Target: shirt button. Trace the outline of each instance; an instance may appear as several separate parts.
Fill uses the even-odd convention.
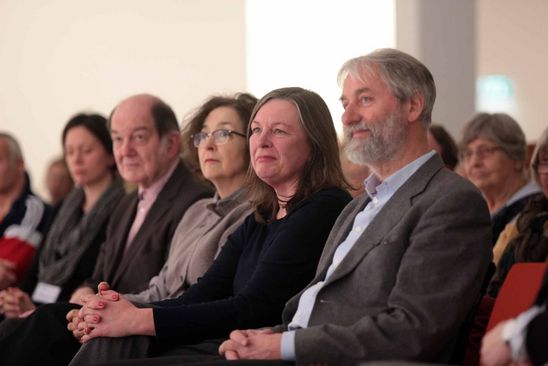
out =
[[[363,230],[364,229],[360,226],[359,226],[355,228],[355,230],[357,233],[361,233]]]
[[[376,198],[373,198],[373,203],[377,204],[378,202],[378,198],[374,197]]]

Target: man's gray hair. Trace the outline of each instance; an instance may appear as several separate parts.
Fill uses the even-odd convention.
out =
[[[375,50],[375,51],[369,54],[351,59],[344,63],[339,72],[337,78],[339,85],[342,85],[347,76],[365,82],[365,78],[377,75],[386,83],[395,97],[402,103],[408,100],[416,94],[422,95],[424,99],[424,107],[419,119],[426,128],[431,124],[432,116],[431,118],[436,96],[436,89],[433,77],[427,67],[418,60],[410,55],[401,51],[389,48]]]

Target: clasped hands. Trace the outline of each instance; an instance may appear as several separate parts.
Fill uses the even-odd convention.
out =
[[[98,286],[98,294],[89,294],[81,296],[80,301],[82,308],[78,309],[74,309],[68,312],[66,318],[68,322],[67,329],[72,332],[74,336],[79,342],[84,343],[96,337],[120,337],[132,334],[126,322],[131,313],[136,307],[130,302],[125,299],[117,292],[110,289],[109,285],[105,282],[101,282]]]
[[[237,330],[231,332],[230,339],[223,342],[219,348],[219,354],[229,360],[241,360],[245,359],[252,360],[281,360],[281,343],[282,333],[274,333],[271,328],[265,328],[261,329]],[[325,366],[328,364],[322,363],[315,363],[308,366]]]
[[[3,314],[6,318],[25,317],[35,309],[35,305],[34,304],[27,293],[15,287],[8,287],[7,289],[0,291],[0,314]]]
[[[281,333],[275,333],[269,328],[263,329],[237,330],[231,332],[230,339],[223,342],[219,348],[219,354],[229,360],[249,359],[264,360],[281,360]]]

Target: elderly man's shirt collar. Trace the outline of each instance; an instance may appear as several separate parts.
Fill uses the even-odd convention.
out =
[[[392,196],[423,164],[435,154],[433,150],[416,159],[394,173],[383,181],[378,176],[373,173],[364,181],[365,191],[372,201],[380,200],[384,200]]]

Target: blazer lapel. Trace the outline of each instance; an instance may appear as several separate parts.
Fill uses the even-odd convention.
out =
[[[116,245],[112,254],[113,254],[111,258],[107,258],[109,265],[108,273],[112,274],[111,278],[105,279],[114,286],[114,279],[120,264],[123,259],[128,235],[137,210],[138,200],[138,195],[136,191],[132,193],[131,203],[128,206],[128,214],[124,215],[117,224],[117,228],[115,236],[112,241]]]
[[[125,273],[128,266],[132,263],[132,259],[143,249],[144,242],[149,238],[152,231],[156,230],[155,223],[162,219],[170,208],[172,202],[177,194],[181,194],[181,185],[187,180],[188,176],[180,161],[178,165],[154,202],[146,216],[144,221],[131,244],[126,253],[122,252],[121,260],[113,281],[114,282]]]
[[[403,186],[399,188],[372,221],[327,281],[326,285],[339,279],[351,272],[373,248],[381,244],[386,236],[408,212],[412,204],[412,199],[424,191],[428,183],[437,171],[444,167],[439,156],[436,155],[431,158],[413,174]],[[331,255],[331,259],[336,248],[347,236],[356,215],[364,206],[359,206],[359,208],[350,219],[349,226],[345,227],[344,235],[338,238],[337,244]],[[326,267],[328,267],[332,260],[330,260]]]
[[[317,275],[325,274],[332,261],[335,252],[338,247],[347,236],[352,228],[355,217],[369,203],[370,199],[366,193],[363,193],[354,204],[354,208],[347,213],[343,213],[340,217],[344,215],[347,216],[341,220],[339,224],[335,224],[332,230],[333,236],[324,249],[318,265]],[[324,276],[321,277],[323,280]]]

